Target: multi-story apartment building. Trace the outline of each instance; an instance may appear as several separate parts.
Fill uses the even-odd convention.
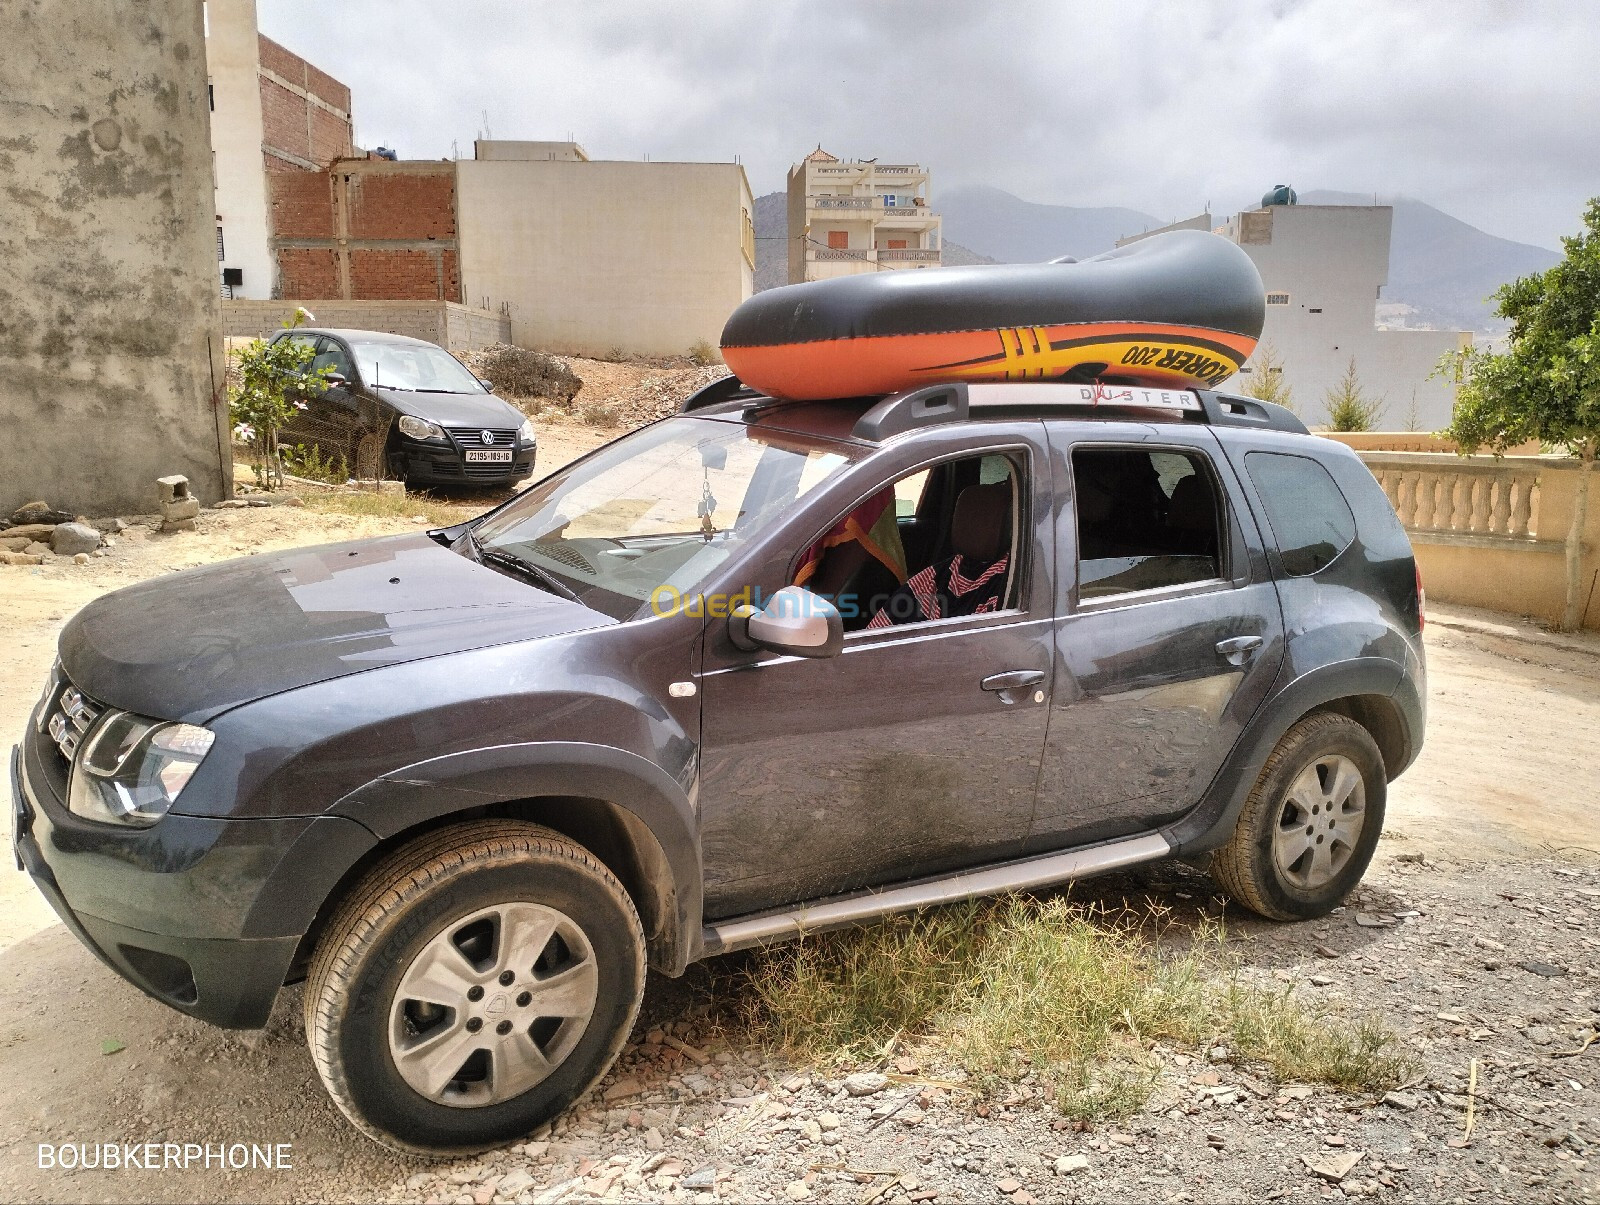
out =
[[[929,173],[919,166],[868,161],[843,161],[819,148],[791,169],[787,178],[789,282],[794,283],[873,271],[938,266],[941,262],[941,218],[929,207]]]
[[[1237,243],[1251,258],[1262,276],[1266,295],[1266,320],[1260,345],[1274,348],[1302,418],[1311,425],[1326,421],[1325,394],[1347,371],[1353,359],[1363,389],[1383,404],[1377,423],[1384,429],[1436,430],[1449,423],[1455,400],[1456,382],[1432,374],[1442,354],[1472,343],[1469,332],[1442,330],[1390,330],[1375,326],[1376,305],[1387,280],[1393,210],[1391,206],[1299,205],[1286,188],[1264,196],[1263,205],[1216,224],[1210,213],[1118,241],[1119,246],[1177,227],[1211,230]],[[1230,387],[1244,387],[1259,368],[1255,360],[1246,364]]]

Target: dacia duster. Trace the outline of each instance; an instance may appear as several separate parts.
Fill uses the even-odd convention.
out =
[[[88,605],[62,632],[58,662],[12,762],[16,857],[82,943],[149,996],[218,1026],[262,1027],[283,985],[304,979],[305,1026],[316,1066],[337,1105],[369,1136],[402,1150],[464,1153],[520,1137],[577,1100],[613,1062],[636,1016],[648,966],[673,976],[708,955],[976,895],[1044,887],[1163,858],[1205,856],[1225,893],[1261,915],[1288,921],[1324,915],[1362,878],[1383,825],[1386,785],[1416,757],[1424,728],[1423,596],[1409,543],[1382,490],[1355,455],[1274,406],[1221,394],[1049,383],[947,384],[880,398],[794,403],[751,394],[730,377],[687,400],[680,413],[609,443],[477,519],[454,527],[235,560],[124,589]]]

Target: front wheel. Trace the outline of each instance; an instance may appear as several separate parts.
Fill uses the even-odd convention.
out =
[[[374,870],[335,915],[317,948],[305,995],[307,1038],[320,1076],[335,1103],[359,1129],[386,1146],[414,1154],[465,1154],[512,1142],[558,1114],[590,1088],[615,1060],[638,1012],[645,976],[645,943],[634,905],[613,875],[584,849],[545,828],[505,821],[482,821],[443,830],[408,844]]]
[[[1374,853],[1384,819],[1387,779],[1381,753],[1369,732],[1355,720],[1333,713],[1319,713],[1302,719],[1289,729],[1268,758],[1229,839],[1213,856],[1210,872],[1226,894],[1262,916],[1279,920],[1300,920],[1320,917],[1339,905],[1361,879]]]

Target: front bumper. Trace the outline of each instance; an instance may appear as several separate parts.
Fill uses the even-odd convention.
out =
[[[24,746],[13,749],[10,766],[14,857],[73,934],[107,965],[156,1000],[199,1019],[227,1028],[258,1028],[266,1023],[279,989],[291,971],[300,942],[326,892],[315,896],[322,875],[311,873],[304,884],[296,882],[294,851],[328,845],[325,836],[344,853],[371,845],[367,831],[338,817],[230,821],[173,814],[147,829],[124,829],[87,822],[69,814],[42,769],[40,745],[31,732]],[[300,906],[279,906],[286,895]]]
[[[536,459],[536,445],[519,445],[514,449],[511,461],[504,463],[468,463],[462,450],[456,446],[406,441],[400,446],[406,484],[498,485],[523,480],[532,474]]]

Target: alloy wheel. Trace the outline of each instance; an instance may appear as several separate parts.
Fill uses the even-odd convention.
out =
[[[1353,854],[1364,825],[1366,793],[1362,774],[1353,760],[1337,753],[1315,759],[1294,779],[1285,795],[1273,836],[1273,855],[1277,867],[1286,882],[1306,892],[1318,890],[1337,877]]]

